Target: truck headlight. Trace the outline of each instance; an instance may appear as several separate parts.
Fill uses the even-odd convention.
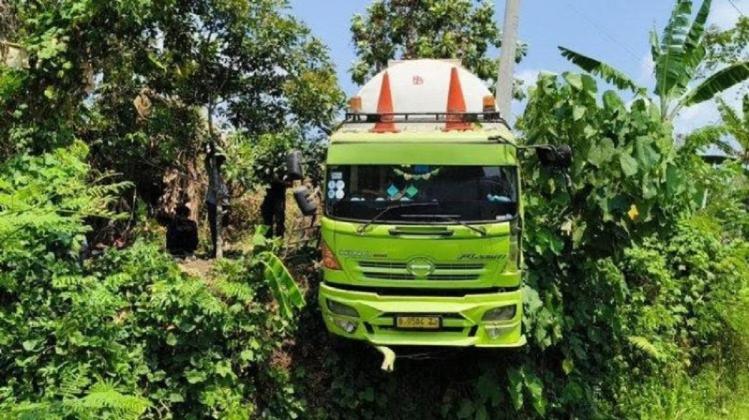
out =
[[[350,306],[333,300],[328,299],[326,300],[328,309],[333,313],[337,315],[340,315],[352,317],[359,317],[358,311],[354,308]]]
[[[489,322],[507,321],[511,320],[515,317],[517,310],[516,305],[511,305],[509,306],[504,306],[492,309],[484,313],[482,321]]]

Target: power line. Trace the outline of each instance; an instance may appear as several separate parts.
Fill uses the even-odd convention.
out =
[[[734,0],[728,0],[729,2],[732,6],[742,17],[746,17],[745,15],[742,11],[736,4]]]
[[[598,31],[615,43],[622,47],[626,52],[630,54],[633,59],[637,61],[641,60],[641,57],[628,45],[622,42],[608,32],[605,28],[600,25],[594,20],[575,6],[569,0],[565,0],[565,2],[569,7],[572,10],[579,15],[591,25]]]

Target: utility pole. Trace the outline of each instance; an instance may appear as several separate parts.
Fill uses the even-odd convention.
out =
[[[519,12],[521,0],[506,0],[506,8],[505,13],[500,60],[496,93],[496,100],[498,104],[500,115],[507,120],[509,120],[511,107],[513,82],[514,80],[513,73],[515,62],[517,35],[519,24]]]

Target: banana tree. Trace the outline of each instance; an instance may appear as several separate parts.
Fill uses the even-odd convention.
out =
[[[739,160],[745,164],[749,164],[749,93],[743,97],[742,110],[736,110],[732,108],[721,98],[716,99],[722,122],[718,124],[705,126],[689,134],[685,139],[682,150],[688,153],[693,153],[710,146],[715,146],[729,157]]]
[[[745,61],[731,64],[715,72],[704,79],[697,81],[698,71],[706,57],[706,49],[704,37],[712,0],[704,0],[696,16],[692,20],[692,10],[693,2],[689,0],[677,0],[676,4],[668,23],[660,37],[654,30],[650,32],[651,55],[655,66],[654,70],[656,81],[654,93],[659,99],[661,116],[665,120],[672,120],[682,108],[691,106],[712,99],[718,94],[748,79],[749,75],[749,62]],[[647,90],[636,83],[629,76],[606,63],[560,46],[561,53],[564,57],[584,70],[601,78],[621,89],[630,90],[640,96],[645,96]]]
[[[722,143],[722,149],[730,155],[740,159],[744,164],[749,164],[749,93],[743,97],[742,110],[739,111],[732,108],[721,99],[718,100],[718,108],[723,122],[721,126],[726,133],[735,140],[739,149],[730,144]]]

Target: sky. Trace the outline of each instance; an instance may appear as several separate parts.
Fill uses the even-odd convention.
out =
[[[561,45],[607,62],[634,78],[636,82],[650,87],[654,84],[648,38],[649,31],[655,27],[660,34],[668,19],[675,1],[671,0],[522,0],[520,19],[519,38],[529,45],[528,55],[515,69],[516,77],[526,81],[526,85],[533,82],[540,71],[560,72],[578,69],[567,62],[559,53],[557,46]],[[369,0],[291,0],[291,13],[303,21],[328,45],[333,61],[336,65],[340,83],[348,97],[354,95],[358,89],[351,79],[348,70],[354,58],[349,27],[351,16],[365,13]],[[714,103],[707,103],[684,110],[676,121],[677,132],[685,132],[718,120],[718,116]],[[709,24],[729,29],[741,14],[728,0],[714,0]],[[499,0],[494,2],[497,20],[502,25],[505,0]],[[749,14],[749,0],[732,0],[736,7],[745,14]],[[737,89],[724,94],[728,102],[738,102]],[[523,103],[514,103],[512,111],[516,114],[522,112]],[[695,8],[701,3],[697,0]]]

